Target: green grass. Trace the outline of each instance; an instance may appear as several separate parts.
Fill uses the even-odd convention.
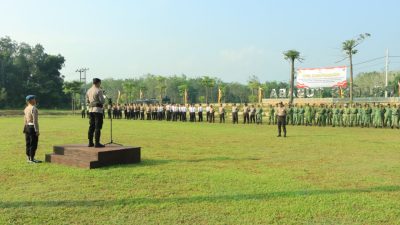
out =
[[[47,163],[33,165],[25,163],[22,117],[0,118],[0,224],[241,224],[400,224],[400,131],[387,129],[288,127],[288,139],[276,138],[276,126],[268,126],[220,124],[201,124],[141,121],[114,121],[115,142],[142,147],[142,163],[88,170]],[[38,152],[39,158],[52,151],[52,144],[85,143],[88,121],[77,117],[53,117],[41,117],[41,133]],[[109,133],[109,122],[105,121],[102,138],[106,143]]]

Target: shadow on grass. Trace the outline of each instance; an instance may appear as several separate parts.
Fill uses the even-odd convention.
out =
[[[119,168],[140,167],[154,166],[166,164],[171,163],[191,163],[210,162],[231,161],[237,161],[250,160],[254,161],[256,160],[260,160],[261,158],[250,157],[248,158],[241,158],[221,157],[210,157],[210,158],[188,159],[142,159],[141,163],[131,164],[122,164],[105,167],[102,167],[95,170],[105,170]]]
[[[175,203],[183,204],[200,203],[211,203],[230,202],[250,200],[269,200],[279,198],[286,198],[307,197],[321,195],[352,194],[372,193],[381,192],[400,192],[400,186],[379,186],[381,187],[376,187],[357,189],[345,189],[323,190],[305,190],[293,191],[275,192],[255,194],[218,195],[216,196],[211,195],[165,198],[132,198],[126,199],[104,200],[62,200],[58,201],[54,200],[42,201],[16,201],[14,202],[0,201],[0,209],[30,207],[109,207],[117,205],[133,205],[152,204]]]

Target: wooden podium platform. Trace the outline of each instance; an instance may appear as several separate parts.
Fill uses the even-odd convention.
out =
[[[107,145],[106,147],[102,148],[87,147],[87,145],[81,144],[70,144],[72,145],[53,146],[53,153],[45,155],[45,161],[48,162],[90,169],[119,164],[126,164],[139,163],[141,160],[141,148],[139,147],[124,146],[112,145]]]

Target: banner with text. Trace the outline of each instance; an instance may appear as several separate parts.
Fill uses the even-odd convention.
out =
[[[347,74],[347,66],[342,66],[340,67],[319,68],[305,69],[297,69],[297,88],[312,88],[333,87],[347,87],[347,82],[346,78]]]

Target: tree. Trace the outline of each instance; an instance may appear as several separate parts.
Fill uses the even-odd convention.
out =
[[[160,100],[160,102],[162,102],[164,91],[166,88],[167,87],[165,83],[166,79],[165,77],[161,76],[157,76],[156,78],[158,85],[157,83],[157,87],[159,92]]]
[[[3,107],[20,107],[23,103],[22,99],[28,94],[36,94],[42,107],[52,107],[63,106],[67,97],[63,92],[63,86],[64,78],[61,74],[60,71],[64,65],[65,60],[63,56],[59,55],[49,55],[44,51],[44,47],[39,44],[33,46],[23,43],[18,43],[12,40],[8,37],[0,38],[0,87],[5,88],[4,93],[8,93],[4,97],[4,104],[0,105]]]
[[[185,101],[185,90],[187,93],[188,85],[185,83],[178,86],[178,91],[180,95],[181,96],[183,101],[182,103],[185,103],[187,99]]]
[[[294,81],[295,67],[294,65],[296,60],[300,62],[302,62],[303,59],[300,56],[300,52],[299,52],[295,50],[289,50],[285,52],[284,53],[284,58],[290,62],[291,66],[290,85],[290,94],[289,103],[291,104],[293,103],[294,89]]]
[[[127,101],[128,103],[132,102],[133,99],[132,98],[133,93],[135,89],[135,83],[134,83],[131,81],[127,81],[122,84],[123,87],[123,91],[126,93],[127,97]]]
[[[201,79],[201,84],[205,89],[206,103],[208,103],[209,95],[208,96],[209,92],[208,94],[209,88],[210,88],[214,87],[215,83],[215,80],[211,78],[208,76],[203,76],[202,81]]]
[[[74,81],[70,82],[64,82],[63,87],[63,92],[68,95],[68,94],[71,95],[71,102],[72,110],[73,114],[75,114],[76,100],[76,94],[80,92],[82,84],[80,81]]]
[[[248,82],[248,87],[249,87],[251,91],[251,96],[250,94],[249,99],[252,101],[250,102],[255,102],[255,99],[257,99],[256,95],[257,91],[260,86],[260,82],[258,77],[254,75],[252,76],[250,76]]]
[[[353,55],[357,53],[358,51],[359,50],[355,49],[358,45],[362,43],[367,37],[371,37],[369,33],[363,33],[365,34],[360,34],[356,39],[352,39],[344,41],[342,44],[342,49],[345,53],[349,59],[350,63],[350,102],[354,101],[353,100]]]

